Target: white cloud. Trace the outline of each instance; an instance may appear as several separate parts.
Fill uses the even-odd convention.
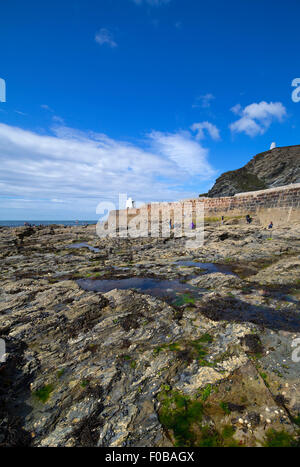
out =
[[[184,187],[194,181],[198,185],[200,180],[208,181],[216,174],[208,160],[209,151],[193,138],[189,132],[181,132],[173,134],[154,132],[147,136],[142,145],[134,145],[125,141],[114,140],[103,134],[83,132],[62,126],[56,126],[50,135],[45,135],[0,123],[0,162],[1,166],[0,193],[7,198],[0,203],[0,208],[22,206],[21,200],[8,201],[7,197],[31,199],[33,206],[36,199],[45,200],[38,204],[48,209],[50,204],[64,207],[62,201],[69,203],[73,210],[78,210],[95,212],[95,207],[100,200],[116,200],[119,193],[128,193],[136,199],[152,201],[182,199],[196,194]]]
[[[218,128],[213,124],[207,121],[199,123],[195,123],[191,126],[191,130],[198,133],[196,137],[199,141],[200,140],[205,138],[204,129],[208,132],[212,139],[217,140],[221,139],[220,138],[220,133]]]
[[[112,48],[113,48],[117,47],[117,43],[115,41],[111,32],[107,29],[106,28],[102,28],[96,33],[95,37],[95,41],[101,46],[106,44],[107,45]]]
[[[138,5],[147,4],[151,6],[160,6],[166,4],[167,4],[172,0],[134,0],[132,1]]]
[[[208,93],[207,94],[200,96],[199,95],[196,99],[196,103],[194,103],[192,107],[194,108],[198,108],[200,107],[205,108],[209,108],[211,105],[211,100],[212,102],[215,98],[214,94]]]
[[[27,116],[28,114],[18,110],[14,110],[16,111],[14,112],[22,116]]]
[[[61,117],[57,115],[54,115],[52,118],[53,122],[60,123],[58,124],[64,125],[64,119]]]
[[[249,136],[253,137],[260,134],[264,134],[269,128],[273,121],[282,121],[283,117],[287,115],[286,109],[281,102],[277,102],[273,103],[273,102],[268,103],[264,101],[258,103],[254,103],[247,106],[244,109],[238,104],[232,108],[232,112],[240,116],[240,119],[234,122],[230,126],[230,128],[233,133],[243,133],[243,132]]]
[[[157,132],[152,132],[150,135],[153,141],[153,145],[156,151],[174,162],[180,170],[189,174],[190,175],[196,175],[200,178],[205,179],[212,177],[215,173],[208,162],[208,149],[201,146],[198,142],[194,140],[188,132],[183,132],[172,134]]]
[[[50,107],[46,104],[42,104],[40,107],[45,110],[52,112],[53,112],[53,109],[50,108],[52,107]]]
[[[237,104],[229,110],[231,110],[231,111],[237,115],[240,115],[242,112],[242,108],[241,104]]]
[[[255,120],[245,116],[230,125],[230,128],[232,132],[240,133],[244,133],[243,132],[249,136],[253,137],[255,136],[264,134],[266,130],[266,128],[257,123]]]
[[[65,201],[61,199],[58,199],[55,198],[51,199],[51,202],[56,203],[65,203]]]

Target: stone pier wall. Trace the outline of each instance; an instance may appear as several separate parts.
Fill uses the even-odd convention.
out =
[[[262,223],[271,221],[279,223],[300,220],[300,184],[294,184],[281,187],[253,192],[243,193],[239,193],[232,197],[216,198],[205,198],[205,212],[206,216],[220,215],[231,216],[236,216],[250,214],[257,217]]]
[[[294,184],[281,187],[253,192],[241,193],[231,197],[189,199],[176,202],[172,202],[154,203],[146,204],[137,209],[128,209],[111,211],[107,223],[107,230],[111,231],[115,230],[119,231],[121,236],[123,231],[125,237],[127,230],[133,231],[136,230],[136,237],[138,233],[147,231],[155,236],[164,236],[164,230],[169,233],[169,224],[170,220],[179,233],[184,223],[187,228],[187,223],[194,222],[198,226],[203,210],[205,219],[221,217],[223,215],[226,217],[237,217],[249,214],[259,220],[262,225],[273,221],[274,225],[283,224],[296,221],[300,221],[300,184]]]

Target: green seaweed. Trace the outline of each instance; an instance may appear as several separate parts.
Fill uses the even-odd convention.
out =
[[[197,443],[197,447],[219,447],[223,445],[223,441],[220,435],[216,430],[209,426],[203,426],[205,427],[201,427],[200,434],[201,440]]]
[[[212,386],[213,385],[209,384],[199,393],[198,394],[202,401],[204,402],[208,399],[212,392]]]
[[[164,428],[173,434],[173,444],[177,447],[239,447],[242,443],[232,438],[235,432],[235,428],[229,424],[224,426],[221,433],[217,431],[213,424],[203,425],[205,409],[204,403],[212,391],[212,385],[207,385],[201,393],[198,393],[198,398],[194,399],[177,391],[172,390],[168,385],[164,385],[158,397],[160,402],[159,419]]]
[[[175,446],[193,446],[196,439],[195,435],[192,429],[192,425],[195,423],[200,423],[203,415],[203,404],[197,400],[193,400],[186,396],[176,391],[163,391],[160,396],[162,404],[159,415],[160,423],[168,430],[172,430],[175,438]]]
[[[203,343],[211,343],[213,342],[213,338],[210,334],[206,333],[202,335],[198,340],[198,342]]]
[[[195,304],[195,298],[193,297],[189,294],[182,294],[175,300],[174,305],[177,306],[181,306],[187,304]]]
[[[33,395],[37,398],[43,403],[45,403],[49,400],[50,396],[54,389],[54,387],[52,384],[48,384],[43,386],[42,387],[34,392]]]
[[[174,343],[172,343],[168,345],[168,349],[171,351],[179,351],[180,349],[180,347],[178,343],[176,342]]]
[[[82,388],[86,388],[88,386],[89,382],[88,380],[82,380],[80,384],[80,385]]]
[[[233,426],[231,425],[225,425],[223,428],[222,433],[222,437],[225,439],[231,438],[235,432],[235,430]]]
[[[123,359],[126,361],[132,360],[130,359],[132,358],[128,355],[123,355]]]
[[[221,409],[222,409],[224,413],[228,415],[229,414],[231,413],[230,408],[229,410],[228,404],[227,402],[221,401],[219,405]]]
[[[277,431],[273,429],[269,429],[266,434],[265,438],[264,447],[298,447],[299,443],[292,435],[287,432],[283,430],[281,431]]]
[[[65,369],[63,368],[57,371],[57,378],[59,379],[64,375],[65,371]]]

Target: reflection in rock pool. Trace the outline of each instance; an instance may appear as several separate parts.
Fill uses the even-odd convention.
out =
[[[179,266],[192,267],[199,268],[204,270],[203,272],[208,274],[209,273],[214,273],[219,272],[228,275],[235,275],[229,266],[221,264],[209,263],[205,263],[190,261],[186,261],[182,260],[184,261],[178,261],[173,264]]]
[[[87,291],[91,291],[105,293],[115,289],[127,290],[128,289],[135,289],[146,294],[165,299],[173,303],[180,305],[184,303],[193,303],[198,298],[202,297],[204,290],[192,286],[179,281],[180,280],[163,280],[152,278],[130,277],[132,278],[99,280],[85,279],[79,279],[77,282],[81,288]]]
[[[95,252],[99,252],[100,250],[101,249],[97,248],[91,246],[86,243],[73,243],[75,244],[68,245],[67,248],[76,249],[84,248],[88,248],[91,251]]]

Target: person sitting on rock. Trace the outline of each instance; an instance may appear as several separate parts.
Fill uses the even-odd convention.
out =
[[[273,222],[271,221],[268,227],[268,229],[272,229],[273,227]]]
[[[251,224],[252,220],[251,216],[248,214],[246,216],[246,220],[248,224]]]

